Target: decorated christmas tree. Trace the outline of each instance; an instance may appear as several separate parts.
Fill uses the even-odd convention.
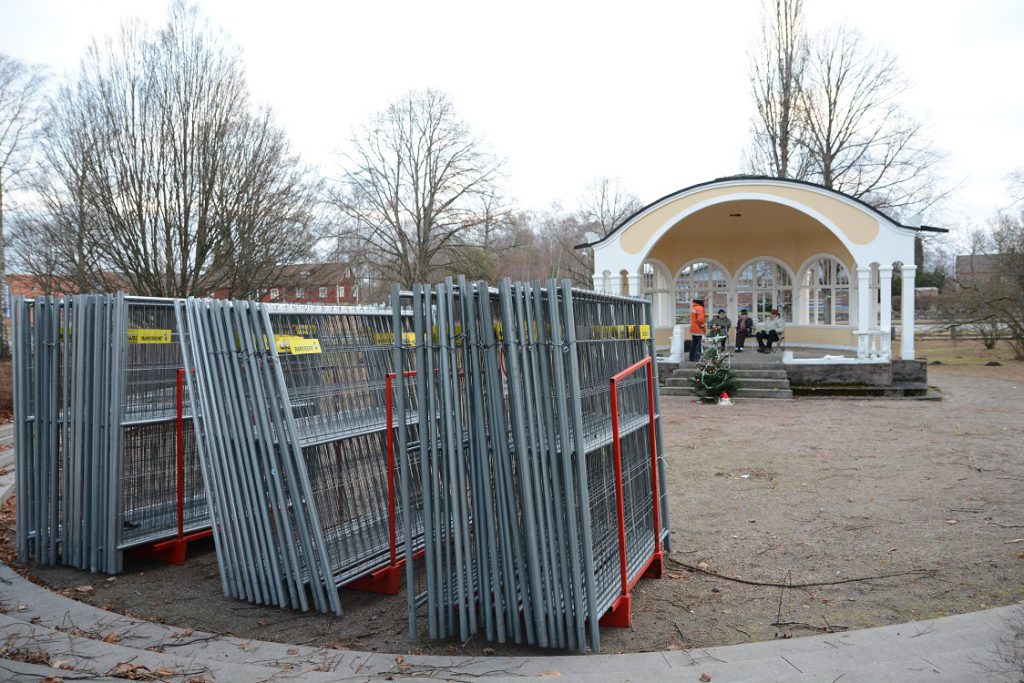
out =
[[[719,348],[719,343],[722,337],[704,337],[701,358],[697,364],[692,380],[695,391],[704,402],[715,403],[719,401],[723,393],[733,394],[739,386],[739,382],[734,371],[731,367],[729,354]]]

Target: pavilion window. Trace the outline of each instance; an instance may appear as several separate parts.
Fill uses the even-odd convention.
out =
[[[793,322],[793,282],[788,270],[778,262],[766,259],[754,262],[745,267],[738,275],[736,284],[737,310],[747,309],[759,323],[766,319],[771,310],[778,309],[783,320],[787,322]]]
[[[814,325],[836,325],[849,323],[850,309],[850,277],[848,269],[840,260],[834,257],[823,257],[814,260],[807,269],[801,286],[805,288],[808,311],[808,323]]]
[[[691,301],[696,297],[705,300],[705,311],[711,312],[727,308],[728,300],[728,276],[722,269],[713,263],[705,262],[694,262],[683,268],[676,279],[676,319],[685,323],[689,318]]]

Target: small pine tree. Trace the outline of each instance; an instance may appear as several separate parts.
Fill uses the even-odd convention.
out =
[[[692,379],[693,386],[696,392],[704,402],[712,403],[719,401],[723,392],[733,394],[739,386],[739,381],[731,366],[728,352],[721,351],[718,344],[720,337],[705,338],[700,359],[697,364],[695,374]]]

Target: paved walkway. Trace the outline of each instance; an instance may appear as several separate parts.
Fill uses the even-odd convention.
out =
[[[1004,645],[1024,628],[1024,606],[1019,605],[946,618],[844,633],[706,649],[617,655],[526,657],[461,657],[405,656],[314,648],[220,636],[138,620],[80,603],[30,583],[6,566],[0,564],[0,645],[35,663],[0,658],[0,680],[36,680],[47,676],[103,680],[148,675],[147,680],[245,682],[279,680],[325,681],[356,680],[463,680],[483,678],[494,682],[553,677],[569,681],[700,681],[704,675],[717,682],[788,682],[983,681],[1015,683],[1021,680],[1022,664],[1014,665],[999,657]]]

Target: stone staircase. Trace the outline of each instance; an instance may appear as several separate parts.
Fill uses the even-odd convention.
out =
[[[733,398],[745,399],[749,398],[760,399],[793,399],[793,394],[786,372],[781,361],[751,361],[732,364],[740,383],[740,388]],[[692,389],[690,380],[694,373],[695,365],[685,361],[670,373],[667,373],[660,391],[662,396],[696,396],[696,392]]]

